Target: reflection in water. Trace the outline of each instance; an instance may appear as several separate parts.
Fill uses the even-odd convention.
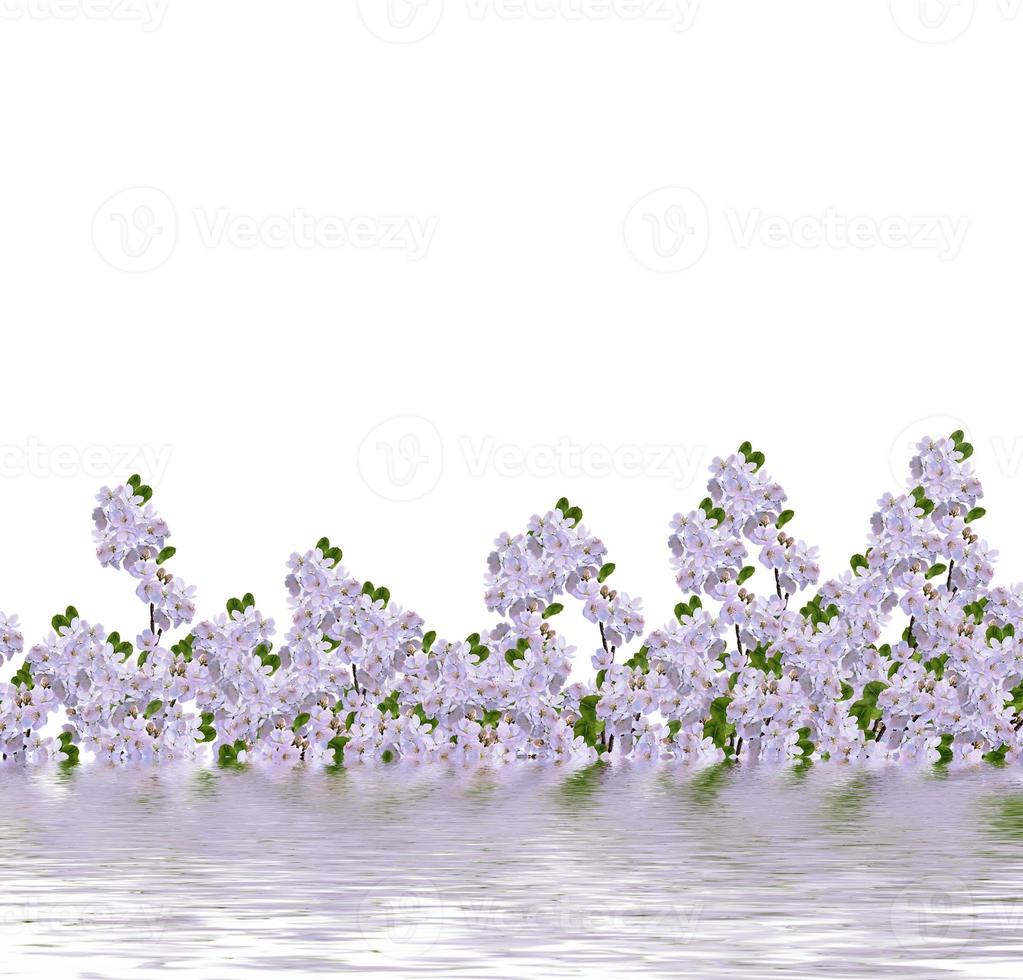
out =
[[[236,769],[0,769],[0,797],[6,822],[0,840],[0,975],[43,972],[86,977],[150,976],[169,970],[219,978],[258,972],[343,972],[466,977],[617,975],[931,977],[944,975],[1015,976],[1023,950],[1023,778],[1010,769],[911,771],[814,766],[752,770],[728,764],[698,771],[601,764],[580,768],[515,766],[500,770],[458,770],[422,767],[285,772]]]

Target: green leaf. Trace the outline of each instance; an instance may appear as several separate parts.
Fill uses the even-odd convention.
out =
[[[302,712],[296,716],[292,726],[292,731],[296,733],[309,722],[311,715],[307,712]]]
[[[812,729],[808,727],[804,727],[797,730],[797,734],[798,738],[797,745],[801,750],[803,759],[807,759],[815,750],[815,745],[811,739]]]
[[[427,716],[422,704],[417,704],[413,710],[413,714],[417,717],[420,722],[421,726],[430,726],[431,730],[436,729],[439,723],[437,718],[432,718]]]
[[[949,438],[957,447],[964,441],[965,435],[963,430],[959,429],[952,433]]]
[[[935,675],[937,680],[942,680],[945,666],[949,658],[949,654],[945,653],[924,662],[924,666],[927,671]]]
[[[943,734],[936,749],[939,756],[939,764],[944,764],[952,761],[954,753],[951,747],[953,742],[953,736],[950,734]]]
[[[649,647],[644,645],[639,649],[635,655],[623,664],[633,670],[637,670],[643,673],[649,673],[650,669],[649,660]]]
[[[328,747],[334,751],[335,760],[335,764],[339,765],[343,763],[343,759],[345,746],[349,743],[350,739],[348,736],[343,736],[339,735],[331,739],[328,743]]]
[[[794,516],[794,511],[789,509],[781,512],[776,522],[776,526],[779,530],[786,525]]]
[[[974,521],[978,520],[986,515],[986,509],[982,507],[975,507],[969,511],[965,518],[966,523],[971,523]]]
[[[598,575],[598,582],[601,583],[605,582],[608,577],[615,571],[616,567],[615,563],[605,563],[600,569]]]
[[[605,722],[596,717],[596,708],[601,696],[594,694],[582,698],[579,704],[580,718],[573,727],[573,733],[575,737],[581,737],[587,745],[602,753],[604,750],[600,743],[600,738],[605,729]]]
[[[161,550],[156,558],[157,564],[162,564],[168,560],[176,554],[176,548],[172,546],[168,546]]]
[[[578,506],[572,506],[565,513],[565,517],[573,522],[573,526],[577,526],[581,521],[583,517],[583,512]]]
[[[567,513],[570,508],[568,498],[563,496],[557,502],[554,508],[562,512],[562,516],[567,515]]]
[[[720,696],[710,704],[710,718],[704,722],[704,736],[710,738],[717,747],[728,751],[727,745],[729,737],[735,732],[735,726],[727,721],[727,708],[733,699],[729,696]]]
[[[854,554],[850,559],[850,564],[854,574],[856,574],[859,568],[869,569],[869,563],[867,558],[861,554]]]
[[[982,759],[993,764],[1001,764],[1005,762],[1006,755],[1009,747],[1003,743],[997,748],[983,754]]]
[[[517,669],[516,664],[521,660],[525,660],[525,650],[518,648],[505,651],[505,660],[513,669]]]
[[[424,634],[422,645],[423,652],[429,654],[433,644],[435,641],[437,636],[436,631],[431,630]]]
[[[315,548],[321,551],[321,552],[325,557],[330,549],[329,537],[323,536],[317,542]]]
[[[136,473],[130,476],[127,481],[127,486],[131,487],[134,491],[141,485],[142,481],[140,475]]]
[[[375,590],[372,597],[374,602],[382,601],[385,609],[389,602],[391,593],[388,588],[382,586]]]
[[[229,765],[237,762],[237,751],[233,745],[227,744],[223,744],[219,747],[218,758],[219,765]]]
[[[925,576],[928,579],[932,579],[946,572],[948,566],[942,563],[936,563],[929,568]]]
[[[158,713],[163,707],[163,701],[159,699],[155,699],[149,703],[144,712],[144,718],[149,719]]]
[[[737,584],[741,586],[750,578],[754,575],[756,570],[755,566],[746,566],[741,569],[737,578]]]
[[[563,604],[554,602],[556,603],[549,604],[542,614],[542,618],[545,620],[550,618],[562,612],[564,608]]]
[[[957,448],[962,457],[963,461],[970,458],[973,454],[974,448],[972,444],[963,442]]]

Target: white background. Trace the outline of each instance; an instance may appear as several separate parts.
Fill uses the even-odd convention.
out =
[[[677,598],[664,547],[670,516],[699,502],[709,460],[750,438],[791,495],[792,533],[821,546],[824,575],[837,573],[862,543],[876,497],[896,484],[914,434],[967,427],[989,495],[981,531],[1002,550],[1002,579],[1023,578],[1023,527],[1014,513],[1023,478],[1018,329],[1023,186],[1019,151],[1023,18],[1013,0],[846,3],[640,0],[449,0],[334,2],[75,0],[0,0],[2,350],[0,384],[0,610],[20,613],[30,643],[65,604],[132,637],[146,620],[127,578],[97,566],[89,530],[94,491],[140,469],[173,531],[174,570],[199,588],[200,615],[247,590],[284,625],[284,560],[325,533],[344,547],[347,564],[453,637],[487,626],[481,577],[492,538],[567,494],[609,545],[619,587],[644,596],[650,626],[667,619]],[[425,255],[408,246],[410,229],[427,230]]]

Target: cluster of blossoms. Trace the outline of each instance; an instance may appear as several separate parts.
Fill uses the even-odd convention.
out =
[[[150,504],[152,491],[135,475],[124,486],[101,490],[94,516],[98,560],[133,575],[149,624],[132,642],[67,608],[53,617],[51,634],[26,652],[17,619],[0,614],[0,660],[18,665],[9,683],[0,684],[0,755],[7,760],[77,759],[81,750],[113,762],[191,758],[210,751],[222,764],[434,760],[464,763],[625,757],[653,761],[1015,761],[1023,751],[1023,650],[1015,634],[1023,625],[1023,587],[993,587],[994,554],[975,531],[983,490],[970,468],[971,446],[960,433],[919,443],[905,493],[880,498],[866,547],[840,576],[821,583],[816,549],[791,534],[785,490],[764,471],[764,456],[748,443],[712,465],[707,497],[695,509],[673,517],[668,543],[677,583],[685,595],[668,623],[647,633],[639,600],[614,587],[606,546],[582,524],[583,512],[564,498],[516,535],[501,534],[487,563],[485,602],[494,624],[463,639],[438,637],[417,615],[392,601],[388,588],[356,579],[327,537],[288,561],[289,626],[278,644],[275,622],[260,613],[251,594],[228,600],[225,612],[195,624],[194,591],[167,570],[169,529]],[[575,649],[553,625],[572,599],[592,628],[592,679],[580,681]],[[188,629],[173,643],[167,633]]]
[[[152,496],[152,488],[142,484],[139,475],[133,475],[127,485],[111,489],[105,486],[97,496],[98,505],[93,512],[97,557],[102,565],[122,568],[139,581],[135,592],[141,600],[151,605],[151,629],[167,630],[190,622],[195,614],[194,598],[195,590],[167,572],[163,565],[177,550],[164,544],[170,532],[166,524],[148,502]]]

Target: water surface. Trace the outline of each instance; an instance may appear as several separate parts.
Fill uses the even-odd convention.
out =
[[[401,766],[327,771],[206,770],[192,767],[117,769],[92,764],[69,770],[0,768],[3,832],[0,837],[0,973],[115,978],[179,974],[213,978],[322,972],[404,977],[719,976],[746,977],[1017,977],[1023,971],[1023,775],[1009,769],[943,770],[855,769],[822,765],[793,769],[718,767],[697,772],[627,765],[573,769],[525,764],[496,771]]]

